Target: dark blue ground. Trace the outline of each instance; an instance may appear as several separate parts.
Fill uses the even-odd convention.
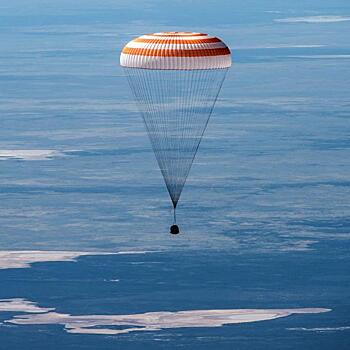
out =
[[[100,314],[128,314],[155,311],[171,311],[205,309],[326,307],[334,310],[323,314],[295,315],[275,320],[213,328],[168,329],[160,331],[113,336],[73,335],[65,333],[61,326],[21,326],[1,327],[1,343],[12,349],[23,349],[24,336],[27,348],[74,349],[119,348],[126,349],[147,348],[151,349],[176,348],[189,348],[212,349],[219,345],[223,349],[294,349],[298,347],[308,349],[349,349],[349,330],[340,331],[336,329],[348,325],[350,308],[349,301],[342,296],[350,293],[349,265],[334,267],[334,261],[345,261],[349,258],[347,250],[338,245],[319,245],[317,252],[285,254],[233,254],[195,251],[166,253],[151,253],[144,255],[94,256],[80,258],[78,263],[62,262],[37,264],[31,269],[1,271],[0,298],[23,297],[37,302],[44,307],[55,307],[57,312],[77,315]],[[331,328],[325,332],[294,330],[288,328]],[[10,319],[10,313],[1,314],[2,319]],[[120,282],[108,282],[118,278]]]

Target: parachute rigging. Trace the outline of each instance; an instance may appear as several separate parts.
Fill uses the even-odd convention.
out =
[[[219,93],[227,71],[231,64],[230,52],[226,45],[219,39],[198,33],[191,33],[169,32],[170,33],[158,33],[142,36],[132,41],[125,46],[121,55],[121,64],[124,68],[130,86],[142,116],[160,169],[173,204],[174,212],[174,226],[176,222],[176,208],[181,194]]]

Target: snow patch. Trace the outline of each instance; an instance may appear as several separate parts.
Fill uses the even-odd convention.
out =
[[[77,258],[81,256],[104,255],[113,255],[136,254],[144,254],[152,252],[150,251],[131,251],[109,252],[90,252],[68,251],[41,251],[37,250],[29,251],[13,251],[0,251],[0,269],[21,268],[28,268],[32,263],[43,262],[71,261],[75,262]]]
[[[271,320],[296,314],[310,314],[327,312],[332,310],[323,308],[270,309],[237,309],[205,310],[194,310],[171,312],[163,311],[124,315],[80,315],[76,316],[55,312],[55,308],[47,308],[39,307],[36,303],[20,298],[13,299],[0,299],[0,312],[24,312],[30,314],[17,315],[10,319],[4,321],[5,324],[22,325],[63,325],[67,333],[114,335],[139,331],[154,331],[173,328],[206,327],[219,327],[228,324],[236,324],[261,321]]]
[[[285,23],[332,23],[339,22],[350,21],[350,16],[337,16],[326,15],[322,16],[315,16],[297,17],[293,17],[281,19],[277,19],[273,20],[276,22]]]
[[[63,156],[63,153],[60,152],[55,150],[0,150],[0,160],[17,159],[29,161],[42,160],[48,160],[54,157]]]

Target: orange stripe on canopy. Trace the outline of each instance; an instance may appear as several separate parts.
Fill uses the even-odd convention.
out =
[[[225,48],[206,49],[184,50],[178,50],[158,49],[154,49],[134,48],[124,47],[122,51],[125,54],[133,55],[148,56],[171,57],[198,57],[213,56],[230,55],[230,51],[227,47]]]
[[[195,33],[177,32],[162,32],[164,33],[160,33],[146,34],[149,36],[156,36],[173,37],[184,37],[201,36],[207,36],[207,34],[199,33]]]
[[[137,38],[133,40],[133,42],[148,43],[156,43],[163,44],[161,43],[167,44],[165,43],[180,44],[193,44],[212,43],[221,42],[221,40],[215,37],[213,38],[193,39],[194,40],[177,39],[176,37],[166,38],[166,37],[163,39],[155,39]]]

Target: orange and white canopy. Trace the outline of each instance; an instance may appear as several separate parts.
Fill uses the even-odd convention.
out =
[[[219,69],[231,67],[231,54],[229,48],[219,38],[200,33],[190,32],[163,32],[161,33],[155,33],[141,36],[129,42],[123,49],[120,58],[120,62],[121,66],[126,67],[141,68],[145,69],[176,70],[213,69]]]

